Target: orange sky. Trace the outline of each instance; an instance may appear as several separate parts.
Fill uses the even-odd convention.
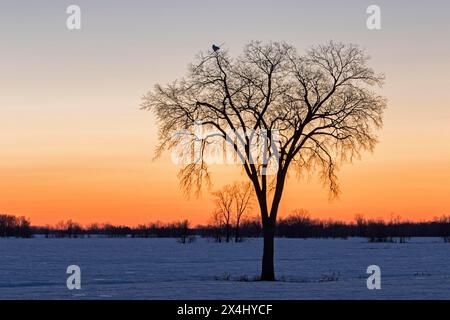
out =
[[[53,224],[62,220],[72,219],[82,223],[107,222],[133,225],[157,220],[166,221],[187,218],[196,223],[206,222],[213,206],[207,190],[200,199],[186,199],[180,191],[175,168],[168,155],[152,163],[152,152],[156,143],[156,126],[150,113],[139,110],[140,97],[157,82],[164,83],[184,75],[187,65],[199,50],[208,48],[212,42],[225,42],[235,55],[249,39],[286,40],[302,50],[330,39],[361,44],[373,58],[371,63],[375,70],[386,74],[387,82],[382,92],[389,100],[379,144],[373,154],[364,154],[362,160],[342,167],[340,175],[342,193],[339,199],[329,202],[327,192],[314,177],[300,181],[289,179],[280,212],[283,216],[300,207],[308,210],[313,217],[350,220],[358,213],[368,217],[389,219],[392,215],[414,220],[427,219],[450,213],[450,63],[450,45],[445,40],[450,23],[444,14],[447,10],[415,4],[407,8],[407,18],[401,5],[382,1],[384,29],[373,32],[366,30],[364,22],[365,7],[357,2],[341,15],[325,13],[327,22],[312,33],[300,34],[293,30],[303,30],[314,16],[296,7],[299,3],[287,1],[283,10],[287,15],[297,11],[295,20],[277,14],[271,26],[256,19],[252,29],[238,17],[234,26],[208,20],[219,4],[213,3],[202,12],[193,7],[191,16],[174,11],[174,25],[168,24],[169,7],[159,1],[160,13],[142,3],[125,7],[115,4],[105,10],[97,4],[81,1],[81,7],[89,18],[80,32],[68,32],[64,27],[65,8],[47,1],[42,9],[33,11],[32,4],[25,10],[10,4],[10,15],[1,18],[0,76],[0,212],[30,217],[34,225]],[[242,177],[235,167],[214,166],[215,187]],[[199,15],[206,16],[207,28],[193,22],[201,20]],[[30,25],[23,25],[13,17],[20,14]],[[322,10],[310,3],[309,11]],[[243,7],[243,17],[252,9]],[[410,17],[422,13],[420,21]]]

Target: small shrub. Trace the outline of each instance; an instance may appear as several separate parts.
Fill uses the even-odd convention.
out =
[[[319,282],[336,282],[338,281],[340,277],[340,273],[338,272],[333,272],[329,274],[324,274],[319,280]]]
[[[214,277],[216,281],[230,281],[231,277],[232,276],[228,273],[224,273],[223,275],[217,276]]]

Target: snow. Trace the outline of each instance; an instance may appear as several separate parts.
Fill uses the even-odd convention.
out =
[[[107,239],[97,238],[75,239],[55,239],[36,238],[32,239],[0,239],[0,299],[450,299],[450,245],[437,238],[414,238],[408,243],[368,243],[366,239],[356,238],[345,240],[319,239],[276,239],[276,269],[278,282],[240,281],[244,279],[252,280],[259,275],[262,250],[262,239],[248,239],[241,243],[216,243],[206,239],[198,239],[195,243],[181,244],[174,239]],[[68,290],[66,286],[66,267],[74,264],[81,267],[81,290]],[[368,290],[366,286],[366,268],[374,264],[381,267],[381,290]]]

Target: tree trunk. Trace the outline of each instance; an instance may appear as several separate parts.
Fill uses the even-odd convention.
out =
[[[275,226],[275,222],[266,222],[263,226],[263,231],[264,243],[262,264],[261,279],[263,281],[275,281],[274,262],[274,244]]]

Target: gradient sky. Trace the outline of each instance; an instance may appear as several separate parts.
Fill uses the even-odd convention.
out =
[[[71,218],[82,223],[103,222],[134,224],[158,220],[165,221],[188,218],[195,223],[206,222],[213,206],[207,191],[198,199],[186,199],[180,191],[176,175],[177,169],[166,156],[155,162],[151,161],[156,139],[156,127],[152,113],[139,111],[140,97],[157,83],[165,83],[184,75],[188,64],[200,50],[208,50],[212,43],[225,43],[232,55],[239,54],[244,44],[251,40],[284,40],[296,46],[300,52],[311,46],[331,40],[360,44],[372,57],[371,64],[377,72],[385,73],[387,80],[382,92],[389,100],[379,144],[373,154],[364,154],[362,160],[342,167],[340,177],[342,193],[338,200],[329,201],[327,192],[314,177],[298,181],[294,177],[288,182],[280,213],[286,214],[297,208],[308,209],[313,217],[351,220],[356,214],[387,219],[398,215],[405,219],[427,219],[450,213],[450,41],[450,1],[260,1],[185,1],[95,1],[1,0],[0,8],[0,212],[27,216],[36,224],[51,224]],[[82,12],[82,28],[79,32],[66,30],[66,7],[71,4],[80,5]],[[370,32],[366,27],[366,7],[371,4],[380,5],[382,15],[382,30]],[[240,169],[232,167],[216,166],[213,173],[216,188],[239,177]]]

